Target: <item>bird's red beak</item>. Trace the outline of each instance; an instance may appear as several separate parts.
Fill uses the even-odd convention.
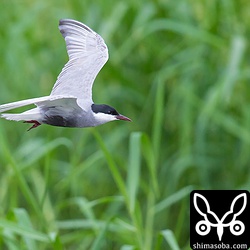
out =
[[[120,115],[116,115],[116,118],[120,120],[129,121],[133,121],[131,119],[125,116],[118,114]]]

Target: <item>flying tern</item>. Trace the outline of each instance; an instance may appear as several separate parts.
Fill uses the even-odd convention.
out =
[[[97,75],[108,59],[108,49],[102,37],[86,25],[80,22],[70,19],[61,19],[59,22],[59,29],[65,40],[69,59],[59,75],[49,96],[34,98],[0,105],[0,109],[1,117],[8,120],[23,121],[26,123],[32,123],[33,125],[29,130],[37,127],[42,124],[46,124],[54,126],[69,127],[93,127],[115,120],[132,121],[128,117],[124,116],[119,113],[111,106],[104,104],[95,104],[92,99],[92,89],[93,83]],[[3,112],[32,104],[36,105],[36,107],[19,114],[3,113]]]

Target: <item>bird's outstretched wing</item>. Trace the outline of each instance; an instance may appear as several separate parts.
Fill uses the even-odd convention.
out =
[[[60,73],[50,95],[68,95],[76,97],[78,105],[85,110],[93,103],[92,98],[92,87],[94,80],[101,69],[108,59],[108,49],[102,37],[85,25],[77,21],[69,19],[62,19],[59,23],[59,28],[66,42],[67,51],[69,58],[69,60]]]

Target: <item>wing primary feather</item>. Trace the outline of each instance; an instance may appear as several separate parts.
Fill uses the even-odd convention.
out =
[[[90,32],[93,32],[89,27],[78,21],[70,19],[62,19],[59,21],[59,25],[63,25],[65,24],[70,25],[68,24],[79,26]]]

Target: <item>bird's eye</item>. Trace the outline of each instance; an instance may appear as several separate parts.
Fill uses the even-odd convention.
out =
[[[108,110],[108,112],[107,113],[111,115],[118,115],[118,113],[114,110]]]

